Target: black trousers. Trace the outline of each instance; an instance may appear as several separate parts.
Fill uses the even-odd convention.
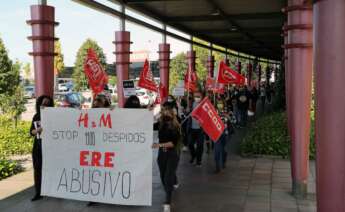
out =
[[[174,185],[177,184],[177,179],[176,172],[179,160],[179,156],[177,151],[174,149],[170,149],[166,151],[162,150],[164,149],[159,149],[158,158],[157,160],[160,172],[160,175],[163,186],[166,193],[166,199],[165,204],[169,204],[171,203],[173,188]]]
[[[190,129],[190,134],[191,138],[189,141],[189,147],[192,158],[193,161],[196,158],[198,164],[200,164],[202,160],[203,149],[204,143],[204,136],[202,129]],[[196,143],[196,147],[195,149],[195,145]]]
[[[266,98],[267,97],[263,96],[261,98],[261,108],[263,114],[265,111],[265,104]]]
[[[183,140],[183,144],[184,146],[188,146],[188,128],[187,123],[186,121],[183,125],[182,123],[181,129],[182,127]]]
[[[42,169],[42,149],[41,140],[39,139],[35,139],[34,141],[32,153],[33,164],[34,172],[34,183],[36,194],[36,195],[40,195],[41,193],[41,187]]]

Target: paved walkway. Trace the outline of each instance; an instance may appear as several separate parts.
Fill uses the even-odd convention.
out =
[[[176,191],[173,200],[173,211],[180,212],[281,212],[311,212],[316,211],[315,206],[315,174],[315,166],[313,161],[311,165],[309,191],[311,192],[306,200],[296,200],[290,193],[291,184],[290,169],[290,164],[288,160],[257,158],[259,159],[251,159],[232,156],[228,161],[226,170],[218,175],[213,174],[214,169],[213,154],[205,155],[203,165],[200,169],[188,163],[189,156],[188,153],[183,153],[178,172],[178,176],[181,184],[180,188]],[[40,201],[32,203],[30,200],[34,192],[32,187],[32,170],[28,171],[7,179],[0,181],[0,211],[5,212],[18,212],[25,211],[36,212],[57,211],[61,212],[78,211],[86,212],[91,211],[118,211],[125,212],[130,211],[139,212],[154,212],[162,211],[161,205],[164,199],[164,192],[159,179],[157,166],[155,164],[153,172],[153,203],[152,207],[128,207],[102,204],[91,207],[87,207],[87,203],[85,202],[51,198],[47,197]]]
[[[174,192],[172,212],[312,212],[316,211],[315,192],[315,163],[311,161],[310,170],[310,177],[308,187],[309,194],[305,200],[296,200],[290,193],[291,189],[290,164],[289,160],[260,158],[242,158],[236,155],[241,139],[246,132],[246,129],[237,131],[228,146],[231,155],[228,159],[226,170],[217,175],[213,174],[214,168],[213,154],[207,155],[205,153],[202,167],[198,168],[189,164],[189,152],[182,153],[178,171],[178,176],[180,183],[180,187]],[[90,212],[94,211],[101,212],[113,211],[122,212],[161,212],[165,194],[160,182],[158,169],[154,159],[153,174],[153,202],[151,207],[135,207],[101,204],[92,207],[88,207],[86,202],[45,197],[44,199],[36,202],[31,202],[30,200],[34,193],[32,186],[33,184],[32,170],[30,170],[4,180],[0,181],[0,212],[20,212],[24,211],[31,212]]]

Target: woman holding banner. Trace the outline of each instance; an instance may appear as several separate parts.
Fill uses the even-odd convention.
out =
[[[36,113],[33,117],[30,129],[30,133],[34,138],[34,142],[33,147],[32,154],[34,173],[35,196],[33,197],[31,201],[35,201],[40,199],[42,198],[41,193],[41,188],[42,166],[42,143],[41,136],[42,130],[40,122],[41,120],[41,107],[53,107],[54,105],[53,99],[51,97],[43,95],[43,96],[38,97],[36,101]]]
[[[159,143],[154,143],[151,148],[159,149],[157,162],[159,167],[161,180],[165,190],[166,194],[166,200],[163,206],[164,208],[164,212],[170,212],[170,207],[174,185],[177,185],[177,181],[176,172],[178,164],[179,158],[179,145],[181,133],[180,125],[171,107],[163,107],[161,111],[161,116],[158,122],[154,124],[154,129],[159,131],[158,132]]]

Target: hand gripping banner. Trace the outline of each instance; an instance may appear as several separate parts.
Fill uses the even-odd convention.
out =
[[[149,68],[149,63],[147,59],[146,58],[142,72],[140,74],[140,78],[138,82],[138,86],[154,92],[158,92],[157,86],[153,78],[153,75]]]
[[[205,97],[196,108],[192,111],[191,116],[197,120],[207,135],[215,142],[217,141],[223,132],[225,128],[225,126],[214,107],[207,97]]]
[[[108,83],[108,78],[106,73],[103,69],[95,52],[91,47],[87,51],[87,56],[84,62],[84,71],[94,95],[96,95],[104,90],[104,86]]]

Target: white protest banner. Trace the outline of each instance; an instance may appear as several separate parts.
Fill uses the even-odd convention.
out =
[[[184,86],[183,88],[177,87],[176,86],[173,90],[173,91],[172,95],[175,96],[184,96],[185,88],[184,90]]]
[[[152,151],[151,147],[153,139],[153,115],[150,111],[139,109],[118,109],[114,110],[102,109],[81,110],[68,108],[44,108],[41,112],[41,122],[43,130],[42,137],[43,166],[42,171],[42,195],[78,200],[128,205],[151,205],[152,199]]]
[[[175,96],[184,96],[185,89],[184,84],[184,80],[179,80],[177,83],[176,87],[173,89],[173,91],[172,95]]]

